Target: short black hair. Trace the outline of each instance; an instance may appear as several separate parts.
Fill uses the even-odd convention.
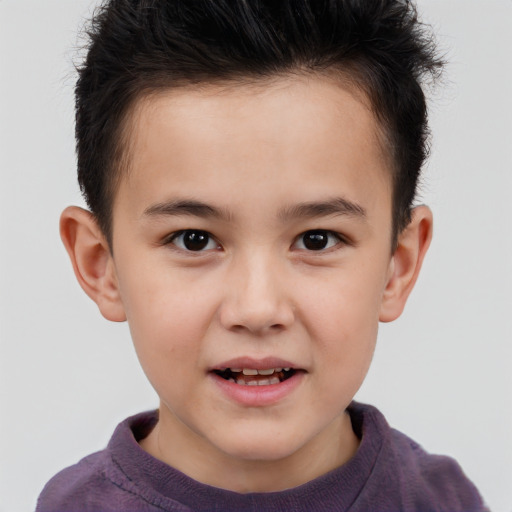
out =
[[[146,94],[163,89],[227,81],[244,83],[295,73],[339,73],[348,78],[368,96],[373,112],[380,124],[392,164],[393,196],[393,240],[409,224],[420,171],[428,152],[428,131],[426,102],[423,87],[427,79],[437,79],[442,67],[430,29],[419,21],[416,7],[407,0],[106,0],[97,10],[89,27],[87,53],[83,64],[78,67],[79,76],[76,87],[76,134],[79,184],[89,207],[110,244],[112,240],[112,206],[119,179],[126,164],[125,125],[134,103]]]

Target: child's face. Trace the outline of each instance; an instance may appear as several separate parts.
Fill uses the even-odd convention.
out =
[[[364,103],[335,83],[318,79],[282,80],[267,88],[241,87],[172,91],[142,101],[134,116],[130,155],[131,167],[120,184],[113,210],[113,260],[121,300],[141,364],[161,400],[160,435],[190,457],[204,457],[213,468],[215,460],[274,460],[305,454],[316,446],[325,446],[341,436],[345,410],[364,379],[373,354],[383,297],[394,266],[391,254],[391,177],[377,139],[376,122]],[[224,369],[268,370],[289,367],[293,369],[281,383],[284,373],[252,377]],[[264,386],[250,385],[260,379]]]

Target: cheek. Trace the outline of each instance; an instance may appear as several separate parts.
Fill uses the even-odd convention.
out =
[[[336,273],[327,274],[324,278],[316,280],[315,286],[304,287],[302,294],[302,303],[310,321],[311,327],[320,329],[325,333],[330,332],[334,338],[344,333],[355,339],[365,337],[367,333],[374,332],[377,324],[384,285],[383,272],[378,272],[361,264]]]
[[[195,289],[187,279],[177,279],[177,273],[170,274],[153,272],[147,273],[141,272],[137,275],[123,281],[123,300],[134,345],[141,363],[146,372],[157,371],[168,372],[170,368],[179,373],[183,369],[190,366],[190,361],[197,361],[201,342],[215,312],[215,297],[210,293]],[[159,275],[160,279],[155,279],[155,274]]]
[[[364,300],[358,300],[352,295],[350,300],[339,297],[337,302],[323,308],[319,306],[312,309],[312,315],[316,316],[317,328],[315,335],[316,352],[314,353],[315,367],[321,370],[313,375],[318,385],[318,397],[322,397],[322,405],[326,411],[334,411],[341,406],[346,407],[357,393],[367,374],[374,354],[378,330],[378,323],[376,307]]]
[[[330,368],[334,377],[357,381],[364,378],[372,357],[378,332],[378,322],[382,287],[374,285],[380,281],[371,273],[361,269],[355,269],[324,281],[309,292],[303,295],[302,309],[305,323],[315,342],[318,356],[323,359],[322,363],[325,368]]]

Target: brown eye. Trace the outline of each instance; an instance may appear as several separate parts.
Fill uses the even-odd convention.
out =
[[[218,245],[208,232],[200,230],[188,230],[177,233],[172,239],[171,242],[182,250],[197,252],[218,248]]]
[[[331,231],[323,230],[311,230],[302,234],[296,242],[296,248],[312,251],[319,251],[327,249],[336,245],[341,241],[340,237]]]

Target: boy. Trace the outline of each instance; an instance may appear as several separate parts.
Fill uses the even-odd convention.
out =
[[[379,323],[397,319],[417,278],[432,235],[432,214],[426,206],[413,207],[417,178],[426,154],[426,108],[420,81],[425,74],[435,75],[441,65],[410,4],[402,1],[216,1],[110,0],[93,20],[89,51],[76,86],[78,178],[91,212],[71,206],[62,213],[61,234],[80,284],[109,321],[128,321],[140,363],[160,398],[160,411],[131,417],[118,427],[107,449],[90,456],[55,476],[45,487],[37,505],[40,511],[85,510],[229,510],[474,511],[485,510],[478,493],[453,460],[428,454],[403,434],[390,429],[378,410],[351,401],[369,369]]]

